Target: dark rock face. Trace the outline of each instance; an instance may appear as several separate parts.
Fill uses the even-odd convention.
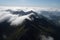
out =
[[[13,27],[9,25],[10,24],[6,22],[6,21],[2,23],[0,23],[0,40],[5,40],[4,36],[5,34],[7,38],[12,32],[13,34],[13,30],[15,30],[15,28],[13,28]]]
[[[38,40],[39,32],[40,31],[33,27],[36,26],[30,23],[32,22],[28,21],[27,22],[25,25],[25,28],[29,30],[27,31],[26,32],[20,39],[21,40]]]
[[[16,32],[20,34],[17,34],[15,33],[16,34],[10,37],[11,40],[40,40],[40,36],[42,34],[42,35],[46,35],[46,36],[52,36],[53,38],[57,36],[54,36],[55,35],[55,29],[53,29],[52,24],[49,23],[48,21],[46,21],[46,19],[42,18],[42,19],[35,18],[35,20],[32,21],[26,20],[24,24],[25,26],[21,26],[22,27],[22,29],[21,28],[19,28],[20,26],[17,27],[17,31]],[[47,25],[47,23],[50,24],[50,27],[48,28],[49,25]],[[45,24],[44,26],[43,24]],[[21,31],[19,31],[21,29]],[[19,32],[17,32],[18,30]],[[46,30],[46,29],[48,29]],[[40,21],[41,21],[41,22]],[[42,23],[43,22],[43,23]],[[26,29],[27,29],[27,30]],[[24,30],[24,31],[23,31]],[[26,31],[25,31],[26,30]],[[54,31],[53,30],[54,30]],[[11,39],[12,38],[12,39]],[[56,39],[55,40],[56,40]]]

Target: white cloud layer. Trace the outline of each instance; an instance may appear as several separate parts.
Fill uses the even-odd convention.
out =
[[[0,23],[1,23],[7,20],[8,23],[9,21],[10,25],[17,25],[15,26],[22,24],[23,23],[25,19],[32,20],[28,17],[34,13],[32,13],[27,15],[21,16],[20,16],[17,14],[12,14],[9,12],[4,11],[6,10],[1,11],[0,9]]]
[[[43,10],[48,11],[60,11],[60,9],[56,8],[52,9],[53,8],[47,8],[35,7],[6,7],[0,6],[0,23],[6,21],[6,19],[8,23],[9,21],[10,25],[17,25],[15,26],[22,24],[23,23],[25,19],[31,20],[31,18],[29,18],[29,16],[34,14],[35,13],[31,13],[27,15],[21,16],[20,16],[17,14],[13,14],[7,11],[6,10],[10,9],[14,11],[23,10],[25,12],[32,10],[38,13],[41,13],[42,10],[45,11]]]

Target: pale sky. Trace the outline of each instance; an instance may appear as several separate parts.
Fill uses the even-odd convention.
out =
[[[60,9],[60,0],[0,0],[0,6],[35,6],[39,7],[37,6],[44,7],[57,7],[58,8],[59,7]]]

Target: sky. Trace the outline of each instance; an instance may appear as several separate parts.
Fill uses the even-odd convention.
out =
[[[0,6],[31,6],[44,7],[55,7],[60,8],[60,0],[0,0]]]

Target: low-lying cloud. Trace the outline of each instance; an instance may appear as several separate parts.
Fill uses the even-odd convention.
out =
[[[12,25],[16,25],[16,26],[23,23],[25,19],[32,20],[28,17],[34,13],[32,13],[27,15],[21,16],[20,16],[17,14],[12,14],[9,12],[4,11],[0,11],[0,23],[4,22],[5,21],[9,22],[11,26]]]
[[[30,16],[34,14],[35,13],[31,13],[26,15],[20,16],[20,14],[14,14],[9,11],[15,12],[15,11],[19,11],[23,10],[25,12],[33,10],[35,12],[39,15],[42,14],[47,17],[51,19],[50,15],[51,15],[55,12],[56,15],[57,11],[56,13],[56,9],[58,11],[60,11],[60,10],[58,10],[57,9],[56,7],[54,10],[53,10],[49,8],[45,8],[33,7],[22,7],[24,8],[20,7],[0,7],[0,23],[1,23],[5,21],[7,21],[7,22],[11,24],[9,25],[17,25],[15,26],[22,24],[23,23],[25,19],[31,20]],[[8,10],[9,8],[10,10],[11,11]],[[8,11],[6,11],[7,9]],[[59,13],[60,13],[60,12],[59,12]]]

